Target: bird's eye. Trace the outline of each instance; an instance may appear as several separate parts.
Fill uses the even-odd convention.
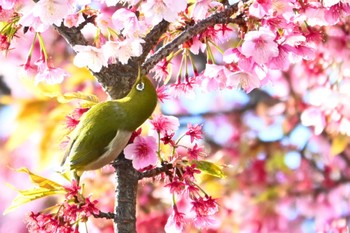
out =
[[[136,85],[136,89],[139,91],[143,91],[145,86],[143,82],[141,82]]]

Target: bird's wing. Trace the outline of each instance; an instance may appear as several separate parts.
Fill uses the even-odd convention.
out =
[[[67,155],[67,161],[71,169],[80,170],[84,170],[84,167],[97,159],[108,150],[108,146],[118,132],[120,122],[116,119],[121,119],[121,112],[116,110],[117,106],[101,103],[100,104],[93,106],[93,111],[90,110],[84,114],[76,129],[74,131],[70,142],[68,146]]]
[[[89,130],[83,132],[84,136],[84,140],[79,140],[79,135],[77,140],[74,143],[68,157],[69,161],[70,168],[78,170],[84,170],[84,167],[91,163],[95,161],[107,151],[109,142],[114,138],[118,131],[114,129],[106,129],[109,130],[102,133],[95,133],[97,132],[90,133]]]

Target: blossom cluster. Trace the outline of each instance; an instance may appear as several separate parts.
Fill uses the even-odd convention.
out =
[[[88,18],[93,19],[93,24],[89,24],[90,29],[86,29],[88,38],[91,34],[92,28],[95,33],[93,45],[75,45],[73,48],[77,54],[74,59],[74,64],[79,67],[87,67],[94,72],[99,72],[102,68],[114,63],[119,62],[122,64],[127,64],[130,58],[142,55],[142,45],[145,41],[142,39],[151,28],[162,20],[173,22],[178,19],[178,13],[186,9],[187,3],[185,0],[179,1],[175,4],[170,1],[146,1],[141,4],[131,1],[126,2],[131,5],[135,5],[134,8],[125,8],[115,9],[111,15],[110,11],[100,12],[90,8],[91,1],[80,1],[76,0],[62,1],[43,0],[33,3],[26,7],[23,7],[27,1],[5,1],[1,9],[1,21],[5,21],[9,26],[5,26],[1,31],[0,49],[8,51],[11,48],[12,38],[19,35],[25,37],[20,30],[23,28],[24,34],[31,32],[45,34],[51,25],[59,26],[62,24],[67,27],[78,27]],[[48,65],[46,70],[38,69],[35,73],[42,73],[35,79],[37,82],[46,81],[50,84],[58,83],[62,82],[66,74],[59,72],[50,65]],[[119,1],[104,1],[100,1],[101,6],[111,7],[116,5]],[[25,70],[28,71],[32,66],[30,62],[33,46],[24,65]],[[144,14],[141,21],[137,13],[142,10]],[[4,28],[12,29],[5,32]],[[13,44],[17,44],[14,40]]]
[[[200,229],[212,226],[215,222],[214,216],[218,211],[218,205],[215,200],[201,189],[195,176],[201,174],[201,170],[197,168],[196,162],[203,159],[204,152],[203,147],[198,144],[198,140],[202,139],[202,125],[196,124],[197,125],[188,124],[186,132],[175,141],[175,134],[179,127],[179,122],[177,118],[172,116],[158,115],[154,115],[150,123],[153,126],[149,134],[156,136],[146,136],[138,135],[124,150],[125,157],[132,160],[134,168],[142,171],[151,169],[158,165],[167,164],[171,163],[173,167],[172,171],[166,172],[165,185],[173,197],[172,212],[165,226],[165,232],[182,232],[186,225],[192,222],[194,226]],[[182,141],[186,139],[190,146],[186,146]],[[167,146],[171,148],[166,149]]]
[[[90,216],[100,213],[96,206],[98,200],[91,201],[90,197],[84,197],[80,192],[80,187],[74,179],[70,186],[65,187],[66,191],[65,198],[62,204],[57,204],[57,211],[53,213],[41,213],[43,212],[36,213],[32,212],[28,215],[26,220],[28,232],[44,232],[75,233],[79,232],[79,223],[85,223]]]
[[[311,60],[315,58],[315,50],[321,38],[321,32],[314,30],[313,26],[333,25],[339,22],[342,16],[348,14],[350,10],[348,1],[330,1],[302,3],[298,1],[277,1],[255,1],[250,5],[241,5],[240,12],[246,12],[250,22],[245,26],[241,25],[221,24],[210,27],[204,32],[194,36],[188,41],[182,45],[183,57],[189,56],[187,50],[194,54],[206,51],[208,56],[205,71],[192,81],[179,82],[176,87],[187,93],[192,86],[194,82],[207,90],[227,88],[241,88],[248,92],[269,82],[268,70],[286,70],[294,63],[302,59]],[[222,3],[214,1],[197,1],[191,8],[185,0],[179,1],[175,4],[166,0],[159,1],[151,0],[138,2],[132,1],[96,1],[102,6],[101,11],[96,11],[90,7],[91,1],[80,1],[76,0],[64,1],[43,0],[25,8],[21,8],[25,1],[7,1],[3,5],[4,10],[14,12],[3,19],[12,25],[9,33],[2,30],[1,39],[1,48],[8,50],[13,37],[21,27],[36,33],[45,33],[51,25],[59,26],[63,24],[67,27],[78,27],[91,18],[91,23],[83,27],[82,31],[87,38],[94,37],[92,45],[77,45],[73,47],[76,53],[74,64],[79,67],[87,67],[94,72],[99,72],[102,68],[114,63],[127,64],[132,57],[137,57],[142,54],[144,45],[144,35],[162,20],[172,23],[178,21],[184,24],[190,24],[204,19],[214,12],[226,8]],[[37,69],[41,74],[36,78],[37,82],[59,83],[67,75],[49,65],[44,69]],[[229,48],[224,48],[222,60],[223,64],[215,60],[215,50],[229,40],[236,40],[237,44]],[[116,8],[108,9],[118,3],[128,4],[129,8]],[[30,56],[25,64],[25,69],[30,68]],[[166,74],[156,70],[165,66],[156,66],[154,72]],[[178,27],[172,34],[180,33],[182,29]],[[198,74],[198,70],[194,67],[194,75]],[[167,36],[169,41],[174,36]],[[185,76],[191,75],[186,71]]]

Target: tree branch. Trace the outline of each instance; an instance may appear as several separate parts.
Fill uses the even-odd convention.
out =
[[[138,178],[140,180],[144,178],[154,177],[164,172],[166,172],[173,168],[173,165],[171,164],[165,163],[167,164],[164,164],[160,167],[155,168],[151,170],[146,171],[141,173],[141,172],[139,173]]]
[[[96,218],[100,218],[113,219],[115,218],[115,214],[111,212],[104,212],[100,211],[98,214],[94,214],[95,219]]]
[[[87,45],[88,43],[81,32],[81,27],[73,27],[69,28],[63,25],[63,23],[62,22],[61,26],[54,26],[55,30],[66,40],[71,47],[72,47],[79,44],[80,45]],[[86,25],[88,22],[87,20],[87,22]]]
[[[137,63],[141,64],[143,63],[150,52],[157,44],[161,36],[165,33],[168,28],[169,22],[168,22],[164,20],[157,25],[148,33],[144,39],[145,43],[143,45],[143,52],[141,56],[136,58]]]
[[[142,67],[144,72],[147,73],[161,60],[173,52],[177,50],[179,46],[190,39],[195,35],[199,34],[205,31],[209,27],[218,24],[230,22],[233,23],[243,23],[241,16],[239,16],[234,19],[229,19],[234,13],[238,12],[238,6],[240,2],[239,2],[227,7],[224,11],[216,13],[209,17],[187,28],[171,41],[162,47],[146,60]],[[245,3],[250,0],[242,0],[241,2]]]

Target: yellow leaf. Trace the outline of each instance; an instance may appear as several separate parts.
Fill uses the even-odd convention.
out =
[[[64,68],[72,75],[67,79],[65,80],[64,85],[64,89],[67,90],[76,90],[78,86],[82,92],[86,93],[93,93],[96,87],[96,79],[87,68],[79,68],[73,65],[68,65]]]
[[[0,104],[8,105],[13,103],[13,101],[14,101],[12,97],[8,95],[3,95],[5,96],[1,96],[0,99]]]
[[[18,207],[24,204],[29,202],[40,198],[57,194],[62,194],[66,193],[65,188],[61,185],[53,181],[35,174],[30,171],[26,168],[21,168],[16,171],[21,172],[23,172],[28,174],[32,182],[38,186],[40,186],[32,189],[24,190],[15,190],[19,192],[19,193],[12,202],[10,206],[4,211],[4,215],[12,211]]]
[[[101,102],[100,101],[97,96],[96,96],[92,94],[87,94],[80,92],[70,92],[72,93],[67,93],[63,95],[57,97],[58,102],[62,103],[66,103],[77,99],[84,100],[88,102],[97,103]]]
[[[349,142],[349,137],[344,135],[337,135],[337,136],[333,138],[331,146],[331,155],[337,155],[343,152],[347,146]]]
[[[222,197],[220,196],[224,195],[225,187],[221,184],[223,183],[218,182],[218,180],[209,175],[205,175],[204,180],[205,178],[205,181],[201,181],[201,189],[202,187],[205,191],[207,193],[214,197]]]
[[[45,99],[45,94],[48,93],[61,93],[61,88],[63,87],[59,84],[51,85],[44,83],[35,84],[34,79],[35,81],[34,77],[22,77],[20,80],[22,86],[27,90],[28,90],[33,97],[37,99]]]
[[[23,100],[19,102],[20,108],[19,113],[16,120],[16,128],[10,137],[6,145],[6,149],[10,150],[14,149],[20,145],[31,136],[32,133],[38,130],[40,130],[41,126],[41,119],[45,114],[50,103],[46,100]]]
[[[40,154],[39,165],[39,169],[45,168],[49,163],[59,163],[62,158],[63,152],[61,147],[60,147],[63,140],[67,133],[64,122],[66,116],[72,109],[71,105],[63,104],[58,106],[49,113],[48,119],[43,126],[43,133],[40,144],[39,150]]]
[[[11,204],[3,213],[5,215],[10,212],[22,205],[35,200],[45,197],[57,194],[62,194],[66,192],[63,188],[57,189],[51,189],[51,190],[43,188],[33,188],[35,189],[25,190],[17,190],[20,194],[15,197]]]
[[[68,65],[64,68],[71,74],[71,77],[70,78],[66,80],[70,85],[75,87],[87,81],[89,81],[89,83],[94,80],[96,80],[89,70],[86,68],[79,68],[73,65]]]
[[[43,177],[35,174],[28,170],[28,169],[24,167],[22,168],[17,169],[18,172],[23,172],[28,174],[32,182],[33,183],[38,185],[39,187],[44,188],[50,190],[50,189],[54,189],[63,188],[63,186],[53,181]]]

